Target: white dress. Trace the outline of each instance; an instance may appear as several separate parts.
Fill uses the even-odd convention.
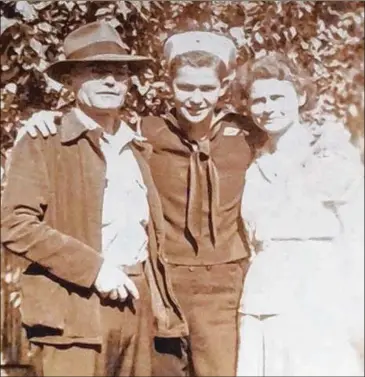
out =
[[[341,250],[346,250],[346,252],[341,254],[343,257],[342,270],[347,290],[346,301],[344,308],[345,315],[351,342],[359,355],[364,366],[364,224],[364,172],[362,171],[353,182],[343,197],[343,204],[339,209],[339,217],[343,227],[343,231],[337,239],[337,247]]]
[[[340,300],[346,295],[344,284],[337,276],[341,268],[341,252],[337,240],[342,228],[337,211],[342,192],[348,183],[347,173],[349,166],[353,167],[353,161],[335,153],[314,154],[314,149],[310,145],[310,136],[305,133],[293,141],[293,151],[287,155],[280,153],[263,155],[248,169],[242,205],[242,215],[245,220],[256,254],[246,276],[240,310],[241,321],[237,376],[326,376],[363,375],[354,351],[348,340],[347,328],[343,324],[343,313]],[[329,170],[336,166],[337,173]]]

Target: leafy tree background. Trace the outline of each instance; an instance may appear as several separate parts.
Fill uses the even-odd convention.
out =
[[[276,50],[284,52],[307,69],[318,85],[318,106],[310,115],[319,123],[324,114],[333,114],[351,128],[355,119],[363,112],[364,58],[364,3],[360,1],[15,1],[4,1],[0,5],[1,17],[1,150],[5,150],[12,145],[20,120],[28,117],[36,109],[59,108],[73,100],[69,93],[50,80],[45,79],[42,70],[51,62],[63,57],[62,42],[68,33],[83,24],[99,19],[108,20],[118,29],[129,51],[152,56],[155,60],[139,79],[134,77],[134,89],[128,99],[129,111],[127,115],[132,122],[136,120],[136,116],[162,113],[169,105],[169,94],[164,74],[164,63],[161,59],[162,46],[165,39],[173,32],[196,29],[211,30],[229,35],[234,39],[239,49],[239,61],[243,62],[266,51]]]
[[[68,33],[83,24],[100,19],[108,20],[119,32],[129,52],[150,55],[155,59],[139,78],[133,77],[134,88],[128,98],[128,112],[123,113],[131,123],[137,122],[138,116],[163,113],[170,106],[170,94],[167,87],[163,61],[161,57],[163,43],[168,36],[178,31],[198,29],[215,31],[232,36],[239,50],[239,62],[243,63],[249,58],[262,55],[267,51],[281,51],[305,67],[318,86],[317,107],[307,116],[320,124],[329,115],[336,117],[349,128],[363,134],[364,120],[364,2],[360,1],[5,1],[0,2],[1,22],[0,48],[1,60],[1,155],[5,156],[13,144],[20,121],[29,117],[34,110],[63,108],[74,100],[68,91],[42,74],[42,70],[50,63],[63,57],[63,40]],[[2,340],[2,349],[5,360],[15,362],[21,360],[23,354],[19,332],[19,316],[18,309],[20,301],[17,285],[19,274],[9,262],[2,264],[2,289],[6,290],[2,304]]]

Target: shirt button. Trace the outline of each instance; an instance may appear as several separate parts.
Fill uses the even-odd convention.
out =
[[[209,271],[212,269],[212,266],[208,265],[207,267],[206,265],[206,270]]]
[[[189,266],[188,270],[191,272],[195,271],[194,270],[194,267],[193,266]]]

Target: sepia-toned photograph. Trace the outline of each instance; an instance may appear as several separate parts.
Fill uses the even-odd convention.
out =
[[[0,376],[52,376],[175,377],[234,376],[364,376],[364,1],[5,1],[0,2],[1,100],[1,293]]]

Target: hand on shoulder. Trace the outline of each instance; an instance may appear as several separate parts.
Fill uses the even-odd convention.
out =
[[[54,111],[42,110],[35,113],[28,119],[21,122],[23,126],[20,128],[15,143],[26,134],[29,134],[33,139],[40,135],[44,137],[48,137],[50,135],[55,135],[57,132],[57,128],[56,123],[57,117],[60,117],[64,114],[60,111]]]

